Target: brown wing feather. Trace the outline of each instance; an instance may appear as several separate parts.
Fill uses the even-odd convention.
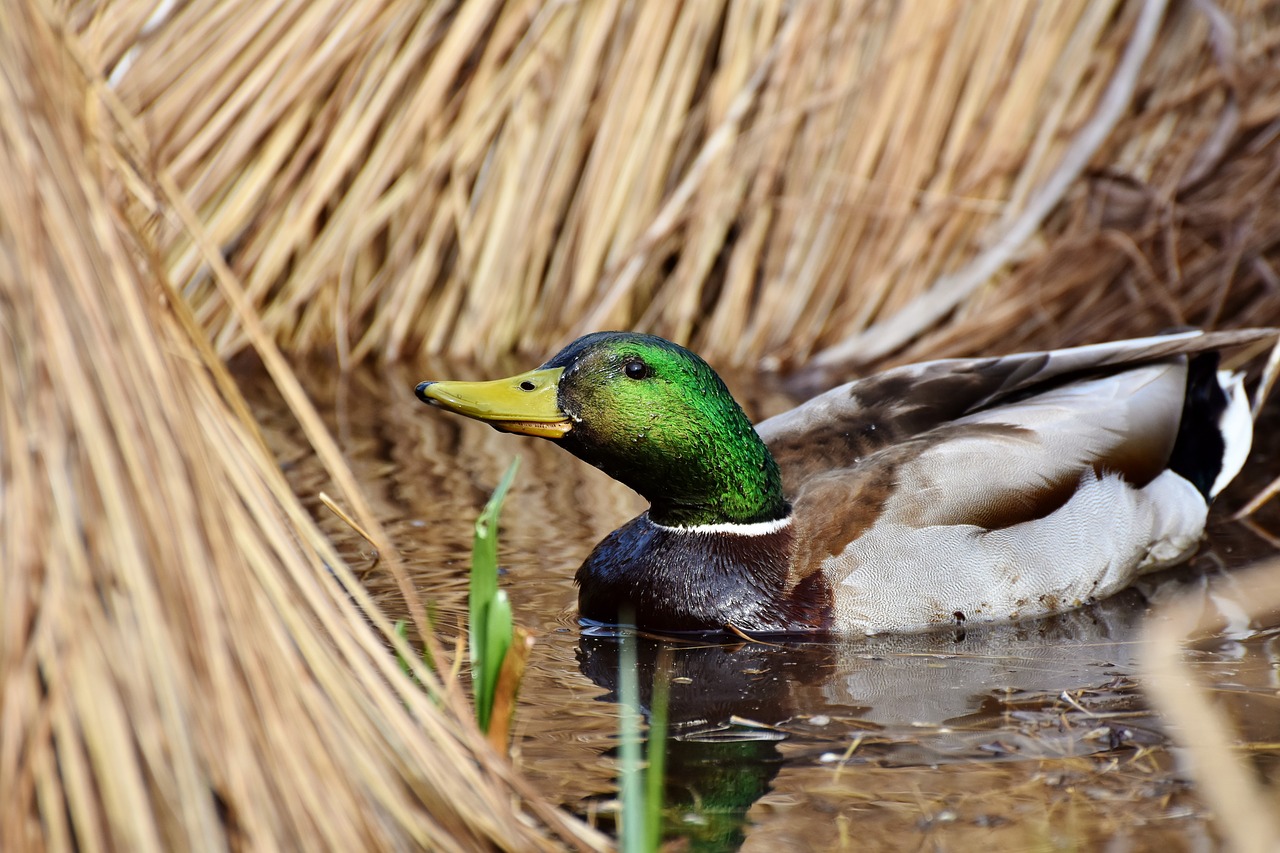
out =
[[[996,358],[944,360],[900,367],[835,388],[756,426],[784,472],[784,487],[791,493],[810,476],[855,463],[881,449],[969,415],[1035,394],[1039,388],[1050,388],[1075,378],[1107,375],[1125,367],[1163,360],[1176,356],[1242,345],[1277,336],[1275,330],[1260,329],[1210,333],[1190,332],[1053,351],[1019,354]]]
[[[855,382],[820,396],[794,409],[756,426],[783,471],[785,489],[789,495],[812,476],[858,462],[875,453],[970,413],[976,401],[993,395],[1015,374],[1027,366],[1022,360],[986,359],[961,362],[936,362],[899,368]]]

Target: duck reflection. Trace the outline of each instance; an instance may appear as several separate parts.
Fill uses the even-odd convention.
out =
[[[650,720],[656,685],[664,681],[668,686],[664,798],[667,833],[683,836],[691,850],[737,849],[743,842],[747,811],[769,788],[783,763],[777,744],[787,735],[770,724],[797,714],[791,691],[796,683],[819,682],[829,675],[836,656],[831,645],[799,643],[782,646],[739,642],[731,644],[583,632],[578,653],[581,672],[607,691],[600,701],[619,702],[620,654],[623,642],[635,642],[636,654],[635,674],[642,714]]]
[[[1141,592],[1134,590],[1096,606],[1029,623],[916,635],[833,639],[820,642],[725,642],[717,638],[622,637],[617,633],[585,628],[578,643],[580,672],[607,691],[600,701],[619,702],[619,659],[622,642],[635,642],[640,712],[650,717],[656,683],[669,681],[665,794],[669,833],[683,836],[693,849],[734,849],[743,841],[748,808],[769,789],[784,762],[781,746],[786,740],[817,755],[843,752],[859,732],[875,731],[882,738],[882,748],[860,752],[859,760],[898,763],[928,763],[964,747],[974,751],[973,758],[994,757],[975,748],[1006,715],[1026,706],[1028,695],[1054,702],[1062,693],[1097,688],[1132,670],[1138,625],[1147,606]],[[1087,747],[1091,751],[1108,747],[1105,741]]]

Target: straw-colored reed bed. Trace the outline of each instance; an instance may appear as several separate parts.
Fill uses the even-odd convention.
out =
[[[520,348],[539,354],[586,329],[636,327],[690,342],[720,363],[843,364],[881,359],[918,340],[912,355],[1091,340],[1181,325],[1255,324],[1280,317],[1275,158],[1280,99],[1280,6],[1259,0],[1166,4],[1164,0],[1075,2],[616,2],[320,0],[194,2],[154,20],[150,0],[75,5],[71,18],[99,72],[110,77],[153,145],[153,163],[173,177],[246,287],[268,330],[290,349],[406,357],[421,349],[468,355]],[[224,354],[249,340],[182,229],[161,228],[159,251]]]
[[[1180,325],[1272,324],[1280,317],[1277,137],[1280,132],[1280,6],[1259,0],[1164,2],[637,2],[258,0],[11,0],[0,5],[0,684],[0,846],[99,849],[509,847],[597,844],[595,837],[544,804],[492,756],[451,697],[442,710],[401,675],[383,645],[388,627],[289,493],[218,358],[253,345],[394,573],[395,556],[277,350],[402,358],[424,350],[482,356],[513,347],[539,353],[588,328],[638,327],[690,342],[718,362],[846,369],[849,363],[1096,339]],[[327,575],[332,564],[354,603]]]
[[[183,304],[167,287],[124,202],[138,180],[114,150],[117,129],[52,24],[52,8],[10,2],[0,7],[0,365],[0,690],[0,849],[151,851],[225,849],[531,849],[599,846],[595,835],[541,802],[482,743],[455,688],[441,707],[402,674],[380,635],[389,628],[292,495],[220,364],[200,342]]]

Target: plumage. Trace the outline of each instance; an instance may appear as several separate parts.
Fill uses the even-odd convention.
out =
[[[1276,337],[1272,330],[1185,333],[998,358],[944,360],[906,366],[845,384],[752,427],[715,372],[695,355],[660,338],[612,331],[576,340],[538,370],[490,383],[421,383],[416,392],[425,401],[490,423],[499,429],[549,438],[648,497],[652,507],[600,543],[577,572],[582,617],[603,622],[628,621],[650,630],[873,633],[917,631],[964,621],[1002,621],[1060,612],[1115,593],[1142,574],[1186,559],[1200,543],[1209,504],[1242,467],[1252,439],[1252,423],[1240,376],[1217,370],[1218,349]]]

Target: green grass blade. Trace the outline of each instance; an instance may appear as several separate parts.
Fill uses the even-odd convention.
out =
[[[476,521],[470,578],[469,621],[468,635],[473,686],[477,717],[482,728],[487,731],[492,712],[494,689],[504,656],[511,643],[512,623],[510,606],[503,594],[500,603],[497,576],[497,542],[499,513],[503,502],[518,469],[520,459],[515,457]]]
[[[619,751],[620,768],[619,779],[620,823],[619,842],[622,853],[646,853],[657,848],[649,836],[645,810],[646,791],[642,766],[638,680],[634,634],[629,634],[623,638],[619,656],[619,700],[620,704],[619,733],[620,738]]]
[[[653,849],[658,849],[662,836],[666,747],[672,656],[670,648],[663,648],[658,656],[655,670],[648,732],[645,811],[648,839]]]
[[[399,619],[394,624],[394,632],[397,637],[407,642],[407,621],[404,619]],[[404,674],[411,678],[414,678],[411,666],[407,660],[397,651],[396,656],[399,665]]]
[[[482,644],[483,654],[478,672],[473,673],[473,680],[478,678],[479,682],[475,685],[477,718],[483,731],[489,731],[496,694],[496,690],[504,659],[512,642],[513,632],[513,620],[511,607],[505,591],[499,590],[486,610]]]

